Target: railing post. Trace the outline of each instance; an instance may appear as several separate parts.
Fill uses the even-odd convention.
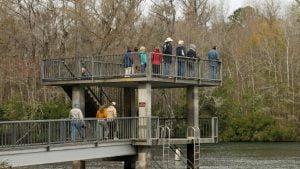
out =
[[[215,136],[215,124],[214,117],[212,117],[211,120],[211,131],[212,133],[211,134],[212,142],[214,142]]]
[[[214,142],[217,143],[218,143],[218,118],[216,117],[214,117],[215,121],[215,138]]]
[[[220,73],[221,86],[223,81],[222,78],[222,62],[219,62],[220,67],[219,65],[219,73],[220,71],[219,75]]]
[[[91,74],[92,78],[92,81],[94,81],[94,72],[95,74],[94,65],[94,56],[92,56],[92,76]]]
[[[150,51],[147,55],[147,60],[148,60],[146,64],[146,76],[148,80],[151,79],[152,73],[152,62],[151,57],[151,53]]]
[[[197,75],[199,81],[202,77],[202,73],[201,66],[202,68],[201,63],[201,59],[198,59],[198,77]]]
[[[45,60],[42,60],[41,65],[41,79],[44,80],[45,78],[44,69],[45,65],[44,67],[45,63],[44,65]]]
[[[52,122],[48,121],[48,145],[50,145],[51,141],[51,123]]]
[[[16,136],[16,130],[17,128],[15,123],[13,123],[12,130],[13,130],[12,139],[12,145],[16,145],[16,139],[17,141]]]
[[[175,55],[175,71],[174,69],[175,73],[174,71],[174,76],[177,80],[178,74],[178,56]]]

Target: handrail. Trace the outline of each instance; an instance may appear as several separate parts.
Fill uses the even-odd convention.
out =
[[[66,65],[65,61],[61,61],[66,68],[73,77],[77,77],[75,75],[67,65]]]
[[[0,122],[0,149],[2,148],[24,146],[46,145],[75,143],[82,142],[95,142],[113,140],[116,138],[121,141],[150,140],[147,135],[135,135],[139,132],[146,133],[149,129],[142,127],[148,124],[148,119],[157,119],[157,117],[129,117],[127,118],[106,119],[102,119],[90,118],[84,119],[84,124],[79,121],[70,119],[50,120],[25,121],[5,122]],[[151,128],[150,131],[157,132],[156,129],[158,128]],[[158,120],[152,125],[154,126],[158,126]],[[104,137],[104,133],[108,133],[108,138]],[[16,124],[19,127],[15,127]]]
[[[92,90],[89,86],[86,86],[86,87],[88,90],[93,96],[97,100],[98,104],[101,104],[101,101],[99,99]],[[65,61],[61,61],[66,68],[73,77],[77,77],[75,75],[68,66],[69,65],[66,65]],[[102,90],[101,90],[106,98],[110,101],[108,102],[111,102],[111,100],[106,93]],[[84,63],[81,62],[82,65],[85,66]]]
[[[95,56],[70,58],[62,59],[63,66],[67,68],[68,72],[71,72],[72,77],[68,76],[65,74],[60,74],[61,67],[56,64],[57,59],[44,59],[43,62],[48,64],[42,64],[43,69],[42,74],[43,72],[42,80],[46,81],[65,80],[75,80],[72,78],[80,76],[77,72],[80,71],[80,66],[84,65],[87,69],[87,73],[93,80],[111,78],[138,77],[147,77],[147,79],[151,79],[152,77],[169,78],[176,78],[175,82],[179,79],[197,80],[201,83],[207,81],[219,82],[222,80],[221,67],[221,60],[210,60],[202,58],[194,58],[183,56],[160,54],[161,58],[158,62],[157,57],[154,63],[151,52],[147,54],[147,66],[140,64],[138,55],[133,53],[131,56],[131,63],[128,67],[124,67],[124,54],[114,55],[103,55]],[[78,63],[80,64],[73,64]]]

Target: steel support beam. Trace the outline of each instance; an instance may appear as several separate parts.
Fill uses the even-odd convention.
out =
[[[120,143],[114,144],[108,144],[105,146],[85,145],[69,146],[65,146],[45,148],[33,148],[25,150],[4,151],[0,153],[0,161],[8,163],[10,166],[14,167],[34,165],[63,162],[72,161],[101,158],[115,157],[122,156],[135,155],[137,154],[136,149],[130,142],[121,144]],[[77,168],[77,163],[76,166]]]

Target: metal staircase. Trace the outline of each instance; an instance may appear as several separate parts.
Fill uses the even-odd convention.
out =
[[[108,95],[103,89],[102,87],[98,86],[84,86],[85,94],[85,98],[86,102],[85,107],[86,112],[85,116],[88,117],[95,117],[97,111],[100,105],[108,104],[113,100]],[[62,88],[67,94],[71,99],[72,97],[72,86],[63,86]],[[66,69],[66,70],[72,77],[76,78],[76,76],[69,67],[64,61],[60,62],[63,64]],[[115,101],[118,101],[122,99],[119,99]]]

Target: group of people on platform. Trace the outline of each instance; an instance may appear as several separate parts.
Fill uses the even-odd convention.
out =
[[[172,46],[173,38],[168,37],[164,42],[162,49],[162,53],[159,47],[155,47],[153,51],[150,54],[149,59],[146,52],[146,48],[142,45],[139,50],[136,46],[133,50],[129,48],[124,56],[124,63],[123,63],[125,70],[125,77],[130,77],[131,75],[135,75],[141,73],[145,73],[147,66],[147,62],[151,58],[152,71],[153,75],[163,75],[171,77],[170,75],[176,75],[174,71],[177,65],[177,77],[195,77],[195,64],[198,57],[196,50],[196,45],[190,44],[187,51],[183,40],[179,40],[176,49],[176,58],[173,54],[173,50]],[[210,69],[210,79],[216,79],[219,58],[219,54],[215,45],[208,53],[208,57],[209,61],[208,61]]]
[[[95,129],[96,129],[95,134],[98,140],[99,139],[117,139],[117,126],[115,120],[117,117],[117,112],[115,106],[116,106],[116,102],[111,102],[110,105],[106,105],[100,106],[96,114],[96,118],[98,119]],[[72,142],[76,142],[76,140],[80,140],[80,141],[84,140],[85,136],[85,132],[86,126],[84,119],[84,117],[79,104],[75,104],[73,108],[70,110],[69,117],[71,120],[71,140]]]

